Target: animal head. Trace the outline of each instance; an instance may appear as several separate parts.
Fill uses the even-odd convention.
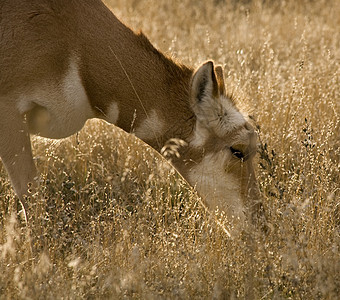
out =
[[[257,134],[245,116],[239,111],[234,100],[226,94],[222,68],[218,66],[215,68],[213,62],[209,61],[201,66],[194,74],[192,79],[190,100],[192,109],[196,117],[193,133],[189,141],[189,147],[191,154],[187,162],[186,176],[191,184],[195,186],[200,194],[205,200],[209,208],[213,209],[217,207],[225,212],[233,219],[243,220],[246,215],[246,208],[253,205],[259,197],[259,193],[253,166],[253,161],[256,151]]]

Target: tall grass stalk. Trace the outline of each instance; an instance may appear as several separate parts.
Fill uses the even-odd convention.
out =
[[[38,192],[30,197],[30,209],[33,213],[28,227],[12,213],[11,206],[15,197],[4,168],[0,167],[0,299],[77,299],[81,298],[202,299],[337,299],[340,294],[340,188],[339,184],[340,132],[339,118],[340,100],[340,2],[336,0],[325,1],[278,1],[116,0],[107,2],[121,19],[135,29],[141,28],[158,48],[184,63],[196,66],[209,58],[223,65],[229,90],[237,94],[241,105],[256,119],[260,138],[258,161],[258,175],[267,223],[267,231],[250,228],[236,238],[230,238],[224,229],[229,227],[222,212],[208,212],[194,191],[158,154],[137,139],[106,123],[93,120],[78,134],[67,139],[56,141],[34,137],[33,144],[35,158],[41,177]]]

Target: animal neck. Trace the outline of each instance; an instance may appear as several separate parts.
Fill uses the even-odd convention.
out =
[[[128,108],[127,115],[133,115],[133,120],[129,123],[125,121],[129,118],[122,117],[124,124],[118,121],[117,125],[122,128],[133,133],[158,151],[160,151],[166,141],[172,138],[186,139],[191,132],[193,126],[192,122],[193,113],[189,101],[189,93],[190,83],[193,71],[185,66],[177,64],[159,52],[152,51],[148,51],[144,54],[149,56],[149,62],[145,61],[139,62],[129,76],[129,83],[128,90],[133,90],[133,97],[129,97],[129,102],[134,97],[133,105]],[[140,70],[150,70],[144,74],[136,72],[136,67]],[[144,40],[144,35],[140,37]]]
[[[126,84],[122,87],[122,91],[117,99],[119,110],[119,116],[116,125],[128,132],[132,133],[147,143],[158,151],[160,151],[166,141],[172,138],[186,139],[191,132],[193,126],[192,121],[193,114],[189,102],[189,88],[192,75],[192,71],[184,66],[175,64],[175,63],[161,54],[152,52],[147,52],[144,54],[150,56],[149,61],[138,61],[134,66],[132,70],[124,67],[124,62],[120,60],[120,65],[124,72]]]
[[[95,41],[91,41],[91,35],[84,37],[87,41],[86,46],[88,52],[83,54],[85,61],[82,66],[83,80],[93,109],[96,113],[96,116],[116,125],[126,131],[136,135],[158,151],[160,151],[166,141],[171,138],[187,139],[193,128],[193,113],[189,103],[189,90],[193,70],[170,59],[157,50],[142,33],[135,34],[116,19],[110,16],[110,34],[103,37],[98,41],[98,34]],[[93,60],[93,52],[99,59]],[[116,22],[115,27],[111,22]],[[101,26],[108,26],[103,23]]]
[[[138,75],[131,78],[131,82],[137,82],[138,87],[134,87],[134,94],[138,102],[133,105],[128,113],[129,115],[134,114],[133,126],[127,123],[123,124],[117,123],[117,125],[128,131],[128,129],[138,137],[147,143],[159,152],[169,139],[176,138],[186,140],[191,135],[194,125],[194,115],[190,105],[189,99],[190,95],[189,89],[193,71],[185,66],[177,64],[161,54],[151,52],[149,55],[154,64],[154,71],[139,79]],[[139,66],[143,69],[151,66],[147,64]],[[127,128],[124,126],[131,126]]]

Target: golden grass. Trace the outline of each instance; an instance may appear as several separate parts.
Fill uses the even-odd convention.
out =
[[[29,229],[9,212],[14,195],[4,168],[0,166],[0,299],[123,298],[164,299],[229,299],[236,298],[263,299],[336,299],[340,294],[340,188],[339,183],[340,131],[339,120],[340,98],[340,1],[270,1],[118,0],[109,2],[116,14],[135,29],[141,28],[156,46],[185,63],[197,66],[209,57],[224,66],[228,87],[240,95],[242,106],[250,108],[258,123],[261,142],[258,161],[258,175],[269,231],[265,234],[259,230],[249,229],[234,239],[229,239],[214,215],[206,212],[195,193],[160,157],[138,140],[103,122],[92,121],[77,135],[58,142],[34,137],[33,144],[35,157],[42,178],[38,193],[31,198],[32,219]]]

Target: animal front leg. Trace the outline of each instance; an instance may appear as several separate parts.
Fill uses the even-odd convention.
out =
[[[30,139],[27,125],[22,117],[13,104],[9,102],[5,102],[6,99],[0,98],[0,111],[1,115],[0,122],[0,156],[5,167],[8,173],[14,189],[19,198],[25,212],[25,217],[27,221],[27,206],[24,197],[28,192],[28,187],[29,183],[33,183],[37,173],[35,165],[32,156]]]

